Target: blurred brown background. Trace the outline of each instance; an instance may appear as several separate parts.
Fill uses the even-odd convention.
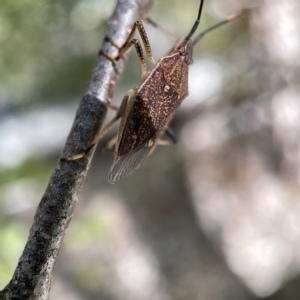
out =
[[[229,0],[213,0],[205,2],[199,32],[245,7],[258,6],[248,17],[225,26],[208,35],[194,48],[194,63],[190,68],[190,93],[171,124],[179,139],[177,146],[161,147],[133,174],[116,185],[107,184],[107,176],[112,160],[112,152],[102,153],[101,149],[114,134],[113,130],[98,147],[74,216],[66,235],[54,272],[51,294],[52,299],[162,300],[181,299],[193,300],[254,299],[300,299],[300,201],[300,146],[299,142],[300,122],[300,4],[298,0],[267,0],[263,1]],[[1,4],[0,17],[0,274],[0,289],[10,280],[26,241],[33,216],[72,124],[76,109],[84,90],[105,31],[107,21],[116,3],[107,0],[35,1],[4,0]],[[150,17],[178,38],[187,34],[195,20],[199,4],[199,0],[169,1],[156,0],[150,12]],[[115,104],[119,104],[124,93],[139,82],[141,73],[137,57],[133,52],[115,96]],[[174,45],[159,30],[145,24],[156,60],[164,54]]]

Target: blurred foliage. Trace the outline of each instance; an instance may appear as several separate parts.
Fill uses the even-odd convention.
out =
[[[24,248],[28,235],[29,224],[24,219],[23,207],[27,211],[28,207],[33,207],[28,201],[33,200],[35,209],[36,199],[26,199],[31,198],[34,194],[24,189],[24,185],[27,185],[30,190],[36,187],[46,186],[53,169],[53,161],[37,160],[30,159],[15,168],[11,168],[5,171],[0,173],[0,243],[0,288],[7,284],[11,278],[17,262]],[[15,214],[10,212],[10,207],[19,206],[21,213]],[[43,189],[38,189],[38,194],[39,196]],[[30,218],[28,222],[32,222],[32,218]],[[30,184],[34,182],[34,186]],[[20,206],[18,204],[20,198]]]
[[[49,101],[65,101],[81,94],[89,75],[99,45],[101,33],[105,27],[108,13],[112,8],[113,3],[105,1],[67,1],[59,2],[50,0],[41,2],[30,0],[24,1],[14,0],[12,1],[2,1],[0,15],[0,76],[1,84],[0,89],[2,98],[0,104],[5,100],[8,104],[27,105],[32,102]]]
[[[8,169],[5,173],[5,175],[0,176],[0,187],[10,182],[12,182],[20,179],[21,178],[26,178],[28,177],[33,178],[39,182],[41,184],[45,185],[48,181],[52,171],[53,171],[53,166],[54,160],[50,161],[40,160],[29,159],[31,160],[28,160],[22,164],[15,168]]]
[[[77,235],[77,239],[70,238],[66,237],[66,245],[67,251],[74,252],[78,251],[82,246],[95,243],[97,244],[102,241],[105,241],[111,232],[112,228],[112,223],[109,219],[109,215],[101,214],[93,209],[86,209],[84,213],[78,218],[76,223],[70,229],[70,237]]]
[[[24,228],[23,224],[15,221],[17,220],[11,220],[9,221],[5,219],[0,214],[0,228],[1,226],[0,235],[0,288],[6,285],[9,281],[14,271],[16,266],[16,262],[19,258],[24,248],[24,244],[26,243],[28,232],[27,228]]]

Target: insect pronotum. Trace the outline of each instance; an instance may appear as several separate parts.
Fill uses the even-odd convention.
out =
[[[197,35],[194,40],[190,40],[199,25],[204,0],[201,0],[197,18],[189,34],[179,42],[171,53],[163,57],[156,62],[153,58],[151,49],[146,32],[141,21],[136,21],[126,41],[122,47],[118,46],[113,40],[109,41],[120,50],[116,58],[107,53],[103,53],[109,60],[114,61],[120,59],[129,48],[134,45],[140,62],[142,73],[142,80],[136,87],[128,91],[125,95],[115,117],[107,125],[86,150],[76,155],[63,159],[65,161],[77,160],[85,156],[90,150],[95,145],[99,142],[117,120],[121,118],[119,129],[116,138],[110,143],[109,148],[115,144],[114,162],[109,172],[108,179],[110,183],[114,183],[133,172],[153,151],[157,145],[164,144],[176,143],[176,138],[168,126],[174,114],[188,94],[188,68],[192,61],[192,52],[194,45],[198,43],[207,33],[242,16],[244,12],[230,17]],[[140,42],[136,39],[132,39],[136,29],[138,29],[144,45],[148,59],[154,65],[153,69],[147,72],[145,59]],[[172,141],[160,139],[165,132]]]

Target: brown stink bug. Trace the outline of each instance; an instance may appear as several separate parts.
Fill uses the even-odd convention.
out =
[[[224,21],[217,24],[201,33],[192,41],[191,38],[199,24],[204,0],[201,0],[197,19],[189,34],[178,43],[172,52],[162,58],[157,62],[153,59],[150,45],[145,31],[141,21],[135,22],[131,32],[123,46],[119,47],[114,41],[110,40],[112,44],[119,49],[119,54],[115,57],[103,52],[106,57],[112,61],[119,60],[129,48],[134,45],[139,59],[142,71],[142,80],[135,88],[128,91],[125,95],[115,117],[109,123],[85,151],[63,160],[67,161],[76,160],[84,157],[93,146],[97,144],[120,117],[121,121],[117,137],[110,144],[111,148],[115,142],[115,151],[113,164],[109,172],[108,179],[110,183],[114,183],[133,172],[153,151],[158,144],[168,144],[171,142],[160,139],[165,132],[175,144],[176,140],[168,126],[174,114],[188,94],[188,69],[190,64],[192,64],[192,53],[194,45],[208,32],[226,23],[233,21],[243,14],[230,17]],[[152,64],[154,64],[153,69],[147,72],[145,59],[139,40],[132,38],[136,29],[138,29],[146,51],[147,56]]]

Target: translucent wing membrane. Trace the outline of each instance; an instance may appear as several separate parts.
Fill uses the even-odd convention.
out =
[[[118,157],[118,158],[115,162],[111,168],[109,172],[108,179],[110,183],[115,183],[117,182],[124,177],[128,176],[130,174],[139,167],[142,162],[146,159],[152,150],[154,150],[154,145],[150,148],[147,143],[145,143],[133,152],[124,157]]]

